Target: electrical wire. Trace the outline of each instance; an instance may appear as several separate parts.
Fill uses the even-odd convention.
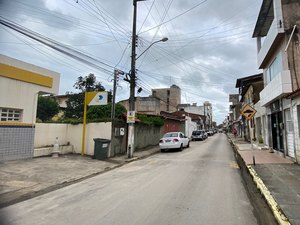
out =
[[[165,24],[170,22],[176,19],[181,16],[182,16],[196,8],[205,3],[208,0],[205,0],[201,2],[192,7],[185,11],[177,15],[171,19],[166,21],[162,23],[147,30],[140,32],[140,34],[142,34],[150,31]]]

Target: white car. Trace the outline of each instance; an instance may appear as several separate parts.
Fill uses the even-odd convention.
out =
[[[179,149],[181,152],[185,146],[187,149],[189,146],[189,138],[185,136],[182,132],[170,132],[168,133],[167,133],[161,138],[159,142],[159,146],[161,150],[161,152],[164,152],[165,150],[172,149]]]

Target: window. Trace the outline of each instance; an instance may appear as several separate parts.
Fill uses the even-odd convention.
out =
[[[282,57],[281,53],[279,53],[271,64],[267,70],[267,83],[268,83],[274,79],[283,69],[282,62]]]
[[[17,109],[12,109],[4,108],[0,108],[0,121],[21,121],[22,111],[23,110]]]

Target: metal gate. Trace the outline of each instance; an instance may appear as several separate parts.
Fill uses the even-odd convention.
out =
[[[285,112],[285,120],[286,128],[286,136],[288,152],[287,151],[288,156],[295,158],[294,145],[294,140],[293,125],[291,116],[291,112],[290,109],[286,109]]]

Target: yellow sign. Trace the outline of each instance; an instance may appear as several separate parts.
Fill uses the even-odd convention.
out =
[[[127,114],[127,123],[135,123],[135,111],[128,111]]]
[[[241,114],[248,120],[252,119],[254,115],[255,115],[257,111],[249,105],[247,105],[249,104],[245,105],[241,111]]]
[[[95,105],[107,105],[107,92],[86,92],[87,98],[87,102],[86,104],[90,106]]]

